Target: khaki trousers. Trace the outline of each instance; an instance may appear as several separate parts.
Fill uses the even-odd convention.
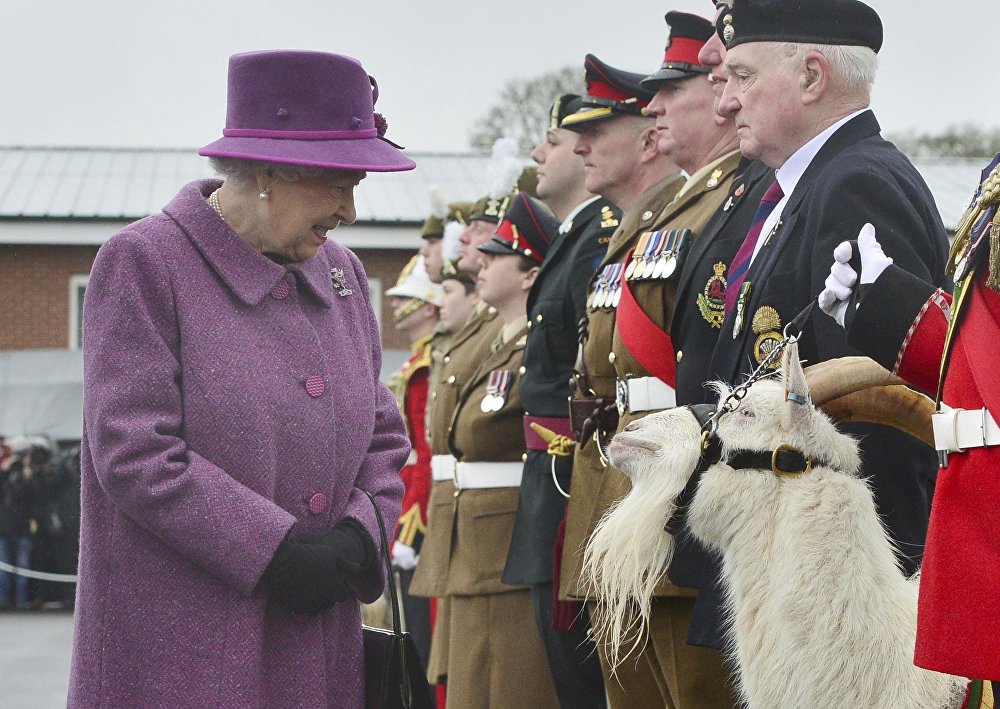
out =
[[[559,705],[545,652],[535,623],[530,590],[525,589],[505,593],[470,596],[448,596],[446,604],[439,605],[439,620],[442,606],[448,609],[447,690],[447,705],[455,709],[558,709]],[[441,633],[436,631],[432,643],[437,644]]]
[[[686,597],[654,597],[648,636],[643,648],[625,659],[615,670],[613,675],[602,647],[597,645],[611,709],[651,709],[663,707],[667,709],[737,709],[740,705],[736,698],[734,682],[720,652],[710,648],[688,645],[685,641],[695,598]]]

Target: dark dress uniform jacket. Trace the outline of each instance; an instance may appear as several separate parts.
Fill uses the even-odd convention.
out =
[[[930,283],[943,285],[947,245],[946,233],[929,189],[907,158],[879,135],[880,127],[870,110],[849,121],[834,133],[811,162],[783,210],[778,227],[754,259],[746,280],[752,284],[743,327],[734,337],[736,307],[725,317],[709,371],[729,383],[738,382],[755,369],[766,351],[780,340],[783,327],[819,294],[829,273],[833,250],[842,240],[855,238],[866,221],[872,223],[887,255],[899,266]],[[900,560],[909,574],[917,569],[922,553],[936,469],[935,452],[895,429],[869,425],[851,425],[842,428],[860,438],[864,474],[870,475],[878,509],[901,552]],[[705,551],[685,547],[687,535],[681,534],[679,549],[667,574],[676,583],[700,588],[688,638],[689,642],[721,648],[725,639],[719,625],[721,598],[716,565]],[[801,357],[809,364],[858,353],[848,346],[842,327],[821,313],[809,320],[798,343]]]
[[[442,350],[441,362],[434,365],[440,369],[431,378],[438,383],[431,391],[427,427],[430,436],[432,455],[452,454],[449,446],[450,430],[461,393],[476,373],[489,351],[490,345],[502,328],[502,322],[494,309],[486,308],[472,316],[467,324],[450,339],[447,350]],[[454,486],[450,481],[432,482],[426,537],[422,546],[420,561],[415,571],[410,590],[411,595],[428,596],[444,596],[446,587],[451,540],[451,515],[454,502]]]
[[[564,599],[584,599],[587,591],[580,585],[580,574],[584,547],[596,523],[593,512],[599,504],[606,471],[594,441],[578,442],[574,450],[573,465],[573,488],[566,515],[566,528],[561,570],[559,596]],[[600,268],[621,258],[630,246],[635,244],[643,232],[657,229],[659,216],[684,185],[684,178],[679,174],[661,181],[648,190],[623,216],[621,224],[612,237],[608,253]],[[612,345],[616,311],[612,308],[591,309],[587,314],[587,336],[582,349],[582,355],[590,382],[596,396],[614,399],[616,382],[614,369],[608,358]],[[592,288],[596,275],[590,280]],[[581,392],[575,391],[573,396],[579,396]],[[620,247],[627,244],[623,252]]]
[[[566,418],[571,393],[570,376],[577,354],[577,326],[586,311],[587,286],[606,250],[622,213],[609,201],[599,197],[575,215],[568,230],[554,239],[529,294],[527,305],[529,328],[524,354],[524,372],[520,384],[520,396],[526,415]],[[552,481],[553,456],[544,451],[527,451],[519,505],[503,580],[513,584],[538,584],[553,581],[553,551],[558,524],[563,517],[566,500]],[[555,473],[562,489],[569,491],[573,457],[555,457]]]

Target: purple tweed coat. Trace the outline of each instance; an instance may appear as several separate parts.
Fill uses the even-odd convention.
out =
[[[209,179],[186,185],[162,213],[129,225],[101,248],[92,270],[84,307],[85,375],[81,549],[69,707],[165,707],[362,707],[364,691],[359,607],[349,600],[316,617],[298,616],[270,602],[257,583],[283,537],[326,531],[345,516],[360,521],[381,549],[373,509],[361,489],[375,494],[385,519],[397,520],[403,490],[398,473],[410,449],[392,394],[378,381],[381,358],[379,335],[362,266],[354,254],[330,241],[314,258],[293,269],[270,262],[232,232],[203,199],[220,184]],[[381,593],[384,577],[354,591],[368,603]],[[332,270],[344,284],[334,287]]]

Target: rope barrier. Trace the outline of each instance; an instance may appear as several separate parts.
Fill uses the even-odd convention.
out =
[[[77,579],[76,575],[49,573],[25,569],[0,562],[0,571],[4,571],[13,574],[38,580],[65,583],[76,583]]]

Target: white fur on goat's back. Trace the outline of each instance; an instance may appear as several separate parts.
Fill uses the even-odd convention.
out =
[[[584,554],[582,576],[588,596],[596,601],[593,626],[612,666],[616,666],[638,648],[644,640],[654,590],[662,578],[673,554],[673,537],[663,529],[676,507],[675,500],[686,485],[699,456],[699,426],[690,413],[682,408],[645,417],[617,436],[609,451],[612,462],[631,479],[631,488],[627,495],[607,510],[588,541]],[[628,442],[638,438],[668,441],[658,453],[628,447]]]

